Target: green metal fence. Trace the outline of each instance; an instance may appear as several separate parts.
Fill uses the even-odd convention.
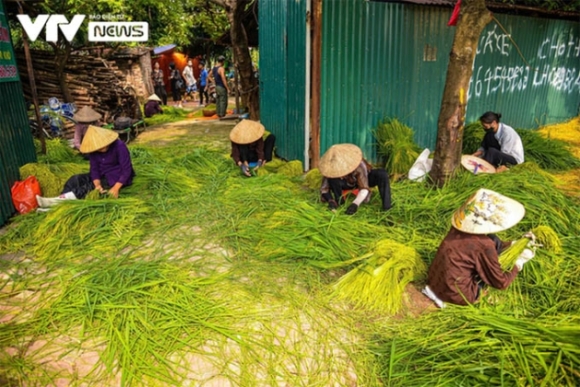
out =
[[[10,187],[19,179],[19,167],[29,162],[35,162],[36,156],[32,136],[30,131],[23,92],[16,68],[12,44],[10,40],[10,35],[4,12],[3,4],[0,0],[0,54],[1,58],[0,63],[0,227],[16,212],[12,203]]]

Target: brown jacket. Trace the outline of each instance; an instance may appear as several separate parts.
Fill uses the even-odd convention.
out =
[[[475,302],[478,297],[478,282],[482,282],[495,288],[506,289],[518,274],[518,269],[514,267],[512,271],[506,273],[501,269],[495,244],[488,236],[464,233],[456,229],[452,228],[442,242],[429,269],[428,278],[428,284],[432,291],[443,301],[460,305],[464,305]],[[502,242],[502,248],[508,247],[509,242]]]
[[[264,160],[264,141],[262,137],[261,137],[253,143],[241,145],[233,142],[231,142],[231,156],[237,165],[241,161],[240,156],[241,158],[241,152],[240,147],[247,147],[250,152],[254,152],[257,154],[258,160]]]

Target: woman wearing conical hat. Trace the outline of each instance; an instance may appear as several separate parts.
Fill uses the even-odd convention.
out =
[[[273,151],[275,143],[275,136],[271,133],[264,141],[263,137],[265,130],[264,126],[258,122],[246,119],[237,124],[230,133],[231,147],[231,156],[236,164],[245,176],[251,177],[250,167],[250,163],[257,163],[257,168],[272,160]]]
[[[386,211],[391,208],[391,202],[390,183],[388,173],[383,169],[375,169],[364,159],[360,148],[353,144],[339,144],[331,146],[319,161],[319,170],[323,177],[321,188],[321,201],[328,203],[329,209],[333,210],[337,209],[339,205],[345,203],[341,191],[358,189],[359,191],[355,199],[346,210],[346,214],[351,215],[356,213],[361,203],[370,201],[370,188],[377,186],[382,200],[382,209]]]
[[[78,150],[80,147],[89,125],[93,125],[97,126],[97,122],[102,118],[102,115],[94,110],[90,106],[85,106],[78,111],[78,112],[74,114],[73,118],[76,122],[73,141],[74,148]]]
[[[145,117],[149,118],[157,114],[163,114],[163,111],[161,107],[161,100],[156,94],[152,94],[148,99],[144,107],[144,111]]]
[[[60,196],[55,198],[47,198],[36,196],[39,207],[49,207],[68,199],[82,199],[90,192],[96,188],[101,193],[107,193],[118,199],[120,189],[131,184],[135,173],[133,169],[129,151],[125,143],[118,139],[118,134],[111,130],[90,125],[80,147],[81,152],[89,155],[90,167],[89,173],[72,176],[65,184]]]
[[[440,307],[444,307],[446,302],[461,305],[477,302],[485,285],[500,289],[506,289],[522,269],[524,264],[535,256],[534,249],[526,249],[518,259],[513,269],[507,273],[502,270],[498,258],[501,252],[512,243],[500,240],[494,233],[506,230],[514,226],[523,218],[525,211],[524,206],[512,199],[490,190],[480,189],[467,200],[452,216],[452,228],[442,242],[429,269],[427,285],[423,292]],[[529,232],[523,235],[535,241],[533,233]]]

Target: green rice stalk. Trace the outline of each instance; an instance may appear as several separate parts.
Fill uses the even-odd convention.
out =
[[[34,141],[37,154],[39,154],[38,161],[43,163],[47,163],[80,162],[84,160],[80,154],[71,147],[66,140],[60,139],[45,139],[47,154],[42,156],[40,153],[41,146],[39,140],[35,139]]]
[[[523,252],[526,247],[531,240],[527,238],[522,238],[516,241],[499,255],[499,261],[500,265],[504,271],[509,272],[513,269],[516,261]]]

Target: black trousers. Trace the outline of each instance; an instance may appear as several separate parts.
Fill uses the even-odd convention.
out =
[[[84,174],[78,174],[73,176],[67,180],[61,193],[62,194],[69,192],[73,192],[77,199],[82,199],[95,188],[94,184],[91,178],[89,173]],[[108,187],[106,181],[102,181],[103,188],[107,189]]]
[[[255,151],[250,149],[248,145],[239,145],[240,155],[240,160],[243,162],[254,162],[258,161],[258,155]],[[273,151],[275,144],[276,136],[270,133],[264,142],[264,157],[267,162],[272,161]]]
[[[156,95],[162,100],[162,104],[165,105],[167,105],[167,93],[164,86],[162,85],[155,85],[154,90]]]
[[[171,86],[173,101],[176,102],[180,102],[181,100],[181,89],[177,87],[177,82],[176,80],[172,80],[171,82]]]
[[[198,83],[199,96],[200,100],[200,104],[203,104],[204,99],[204,95],[205,97],[206,103],[209,103],[209,99],[208,94],[206,89],[206,85],[202,86]]]
[[[488,148],[485,152],[484,159],[488,162],[496,167],[503,165],[516,165],[518,164],[515,158],[512,156],[502,152],[498,149],[494,148]]]
[[[388,210],[392,207],[391,200],[390,182],[388,173],[383,169],[372,169],[368,176],[369,187],[371,188],[377,186],[382,200],[382,210]],[[349,186],[344,179],[338,178],[330,178],[328,181],[330,189],[337,203],[342,204],[342,191],[346,189],[351,189],[358,188]]]

